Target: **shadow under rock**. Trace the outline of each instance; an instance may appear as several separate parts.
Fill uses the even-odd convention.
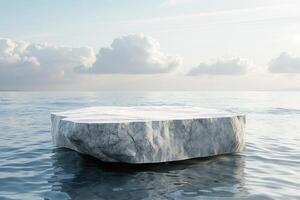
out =
[[[247,191],[244,185],[244,170],[245,160],[244,156],[235,154],[233,155],[220,156],[203,159],[194,159],[176,162],[152,164],[135,164],[104,163],[95,158],[89,156],[83,155],[71,150],[63,148],[57,148],[53,150],[53,158],[54,175],[48,180],[52,185],[52,191],[66,193],[69,198],[76,199],[145,199],[160,199],[164,198],[168,199],[190,197],[234,197],[241,197],[247,195]]]

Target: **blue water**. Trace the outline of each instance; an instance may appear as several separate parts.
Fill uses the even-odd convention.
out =
[[[295,92],[129,92],[116,93],[112,92],[0,92],[0,199],[146,199],[282,199],[300,199],[300,92]],[[70,109],[98,105],[118,105],[122,106],[145,105],[190,105],[221,109],[245,113],[247,117],[246,134],[246,150],[239,154],[223,156],[207,159],[196,159],[187,161],[154,165],[138,165],[138,166],[103,163],[91,157],[81,155],[73,151],[61,148],[57,148],[52,144],[50,129],[50,112],[62,111]]]

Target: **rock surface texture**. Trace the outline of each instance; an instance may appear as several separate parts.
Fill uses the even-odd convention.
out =
[[[141,163],[153,163],[174,161],[200,157],[205,157],[242,151],[245,145],[244,137],[245,127],[245,116],[221,112],[214,110],[195,107],[153,106],[149,107],[143,106],[135,107],[93,107],[51,114],[52,129],[51,129],[53,141],[58,147],[64,147],[72,149],[81,153],[93,156],[103,161],[108,162]]]

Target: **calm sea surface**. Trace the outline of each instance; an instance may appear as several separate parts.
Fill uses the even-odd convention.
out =
[[[300,199],[300,92],[149,92],[0,92],[0,199],[92,199],[184,199],[188,200],[202,199]],[[239,154],[221,156],[209,159],[200,159],[164,164],[131,166],[133,165],[106,164],[90,157],[81,155],[73,151],[61,148],[57,148],[52,144],[50,129],[50,112],[61,111],[76,108],[99,105],[104,106],[118,105],[123,106],[148,105],[189,105],[220,109],[245,113],[247,117],[246,134],[246,150]]]

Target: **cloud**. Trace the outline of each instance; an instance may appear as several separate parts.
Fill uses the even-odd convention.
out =
[[[272,73],[290,73],[288,74],[300,73],[300,57],[293,57],[288,54],[289,53],[283,52],[278,56],[278,57],[270,61],[269,66],[269,71]]]
[[[248,68],[248,64],[246,62],[239,58],[232,58],[234,59],[220,60],[215,61],[217,62],[209,63],[202,63],[198,66],[193,68],[189,71],[187,75],[191,76],[200,75],[242,75],[246,73]]]
[[[179,64],[180,60],[178,57],[174,56],[167,55],[160,50],[160,46],[159,42],[152,38],[141,34],[137,35],[130,35],[114,39],[110,47],[108,48],[101,48],[97,56],[96,61],[91,68],[85,68],[81,67],[76,69],[77,71],[82,72],[101,74],[145,74],[166,73],[171,71],[176,68]]]
[[[151,74],[166,73],[176,68],[179,64],[179,58],[175,56],[171,56],[167,55],[160,50],[160,46],[158,42],[152,38],[141,35],[130,35],[114,39],[110,48],[101,48],[97,56],[93,48],[87,47],[81,47],[77,48],[57,46],[46,44],[35,44],[23,41],[16,41],[9,39],[4,39],[0,38],[0,89],[23,89],[56,88],[60,86],[64,86],[73,84],[81,84],[91,76],[82,76],[82,73],[97,74]]]
[[[73,75],[73,68],[78,65],[85,66],[91,65],[95,60],[95,55],[94,50],[88,47],[73,48],[65,47],[60,47],[44,44],[31,44],[27,42],[19,41],[15,41],[8,39],[0,39],[0,84],[8,86],[21,85],[19,86],[30,85],[47,84],[61,81],[65,81]]]

